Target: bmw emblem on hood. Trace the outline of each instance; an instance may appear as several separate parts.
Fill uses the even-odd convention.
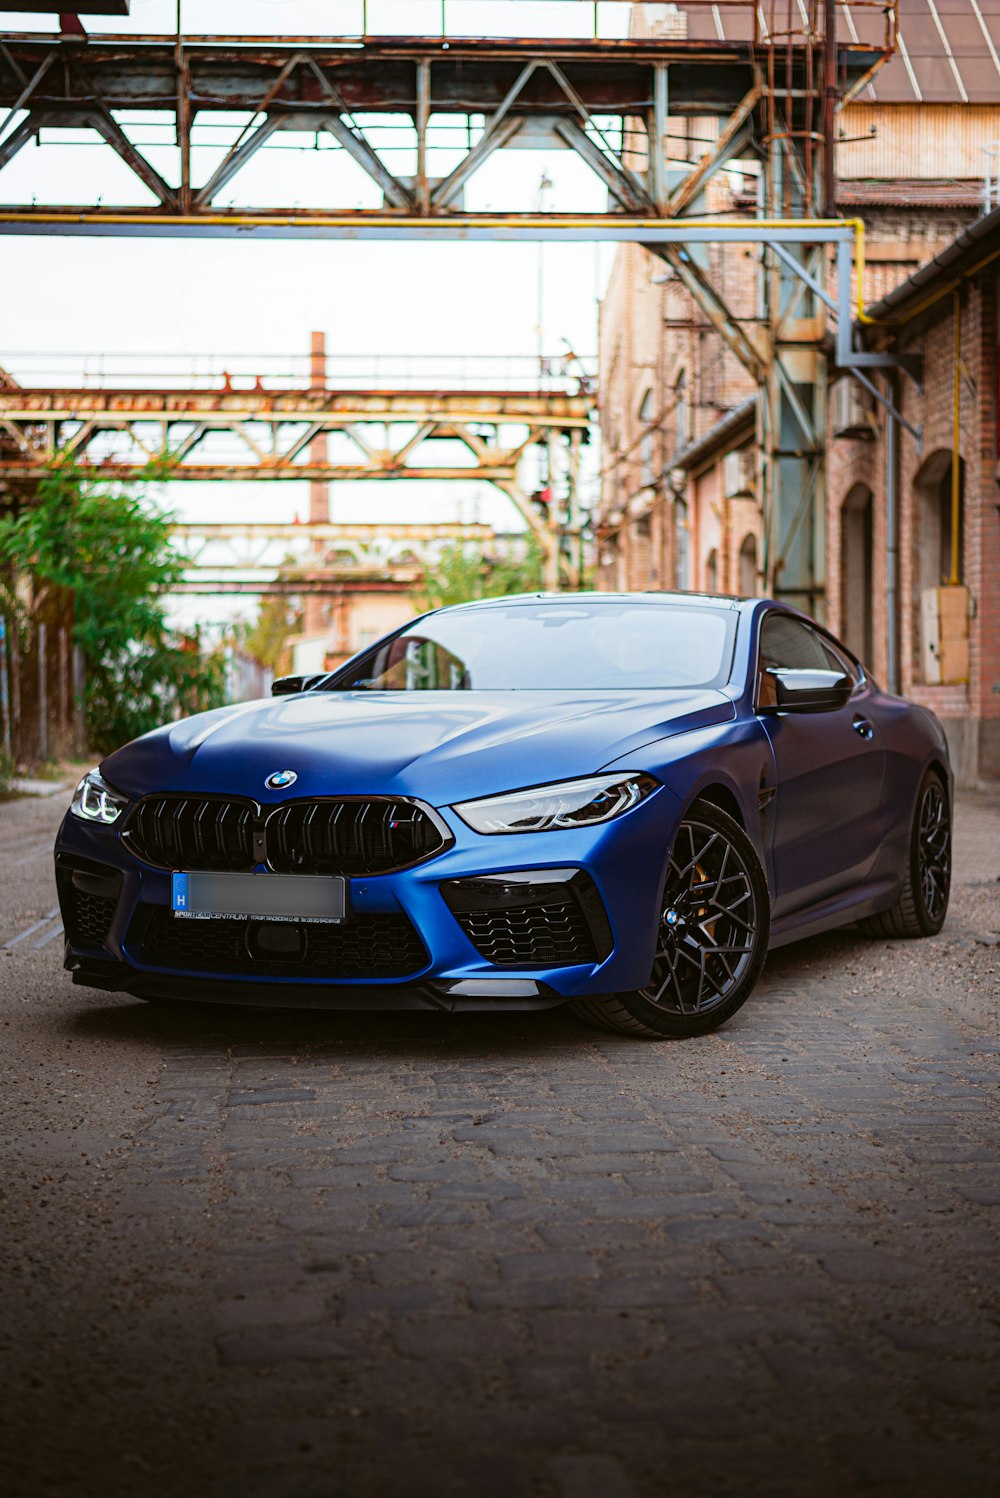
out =
[[[294,770],[282,770],[270,774],[265,781],[265,787],[269,789],[280,790],[288,788],[295,783],[298,777]]]

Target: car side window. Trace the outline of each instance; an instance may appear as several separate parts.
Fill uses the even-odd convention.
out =
[[[837,671],[857,679],[857,672],[832,644],[803,622],[789,615],[769,613],[761,624],[758,653],[758,706],[763,707],[776,706],[774,679],[768,674],[770,670],[787,669]]]
[[[828,658],[828,669],[837,670],[850,677],[855,681],[859,681],[859,670],[855,663],[835,646],[836,645],[831,641],[821,637],[820,642]]]

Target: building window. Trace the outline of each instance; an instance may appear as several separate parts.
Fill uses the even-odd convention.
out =
[[[675,384],[675,433],[676,449],[679,450],[685,446],[690,436],[690,405],[686,372],[682,369],[678,375]]]
[[[653,394],[652,389],[647,389],[640,404],[638,415],[641,426],[639,445],[639,452],[641,475],[641,486],[647,489],[655,484],[654,457],[654,427]]]
[[[848,493],[841,510],[840,552],[841,566],[841,621],[840,634],[851,650],[863,661],[871,663],[873,648],[872,594],[873,584],[872,556],[873,552],[873,498],[871,490],[862,484],[856,484]]]
[[[756,538],[753,533],[748,533],[744,538],[741,544],[739,554],[739,589],[741,596],[748,597],[756,596],[757,590],[757,545]]]
[[[677,499],[675,506],[675,586],[682,591],[688,587],[689,534],[688,529],[688,504],[682,499]]]
[[[952,553],[953,519],[952,479],[953,465],[951,451],[944,450],[931,455],[922,466],[915,485],[919,503],[919,544],[921,564],[921,585],[924,589],[952,583]],[[964,463],[959,459],[957,507],[958,543],[955,576],[959,583],[963,581],[964,511]]]

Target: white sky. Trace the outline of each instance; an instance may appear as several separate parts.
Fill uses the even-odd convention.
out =
[[[43,369],[127,354],[130,369],[146,367],[154,384],[166,355],[214,354],[221,369],[229,355],[254,355],[265,371],[307,351],[312,328],[326,331],[328,354],[358,356],[485,354],[530,357],[538,347],[540,254],[543,274],[542,330],[548,352],[596,353],[596,309],[610,267],[611,251],[588,245],[441,244],[32,237],[0,237],[4,314],[0,363],[21,379],[44,381]],[[0,174],[0,202],[148,204],[152,197],[117,157],[89,132],[78,131],[24,148]],[[343,207],[377,205],[381,195],[344,152],[265,148],[215,201],[220,204]],[[572,152],[549,149],[498,152],[467,186],[465,202],[469,210],[530,208],[544,173],[553,183],[544,206],[567,211],[606,208],[605,189]],[[435,494],[419,483],[341,485],[330,494],[334,519],[483,519],[505,529],[517,526],[517,514],[505,496],[472,482],[445,486]],[[360,30],[361,0],[183,0],[182,25],[186,33],[351,34]],[[527,0],[445,0],[449,34],[593,35],[593,6],[576,0],[532,4]],[[181,518],[206,519],[288,519],[309,513],[306,484],[170,485],[169,502]],[[368,0],[368,31],[417,34],[441,31],[441,0]],[[133,0],[130,17],[82,17],[89,32],[173,33],[177,0]],[[169,182],[177,182],[176,154],[164,117],[150,113],[132,133]],[[205,180],[245,120],[229,116],[230,134],[204,129],[194,163],[196,181]],[[18,13],[0,16],[0,29],[15,31],[56,30],[56,18]],[[413,171],[404,135],[382,137],[391,169]],[[600,5],[601,35],[624,34],[627,5]],[[444,175],[458,158],[443,128],[429,166],[433,175]],[[221,617],[235,605],[185,604],[184,616]],[[309,142],[307,137],[284,135],[283,146]]]

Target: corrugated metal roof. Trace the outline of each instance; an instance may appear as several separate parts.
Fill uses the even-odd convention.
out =
[[[861,97],[881,103],[1000,103],[1000,0],[901,0],[899,7],[899,45],[896,51]],[[687,10],[689,38],[747,40],[749,17],[742,8],[698,7]],[[860,7],[843,0],[838,5],[838,29],[841,40],[880,48],[884,40],[884,17],[878,7]]]
[[[837,203],[839,208],[890,207],[939,209],[974,209],[981,205],[983,193],[982,179],[900,179],[839,180],[837,184]],[[735,196],[734,207],[751,215],[756,209],[757,200],[754,194],[742,193]]]
[[[981,180],[926,179],[922,180],[899,179],[901,180],[839,181],[837,187],[837,199],[839,207],[890,206],[938,208],[977,208],[981,203],[983,190]]]
[[[874,95],[880,103],[1000,103],[1000,0],[907,0],[900,8],[898,52],[879,73],[873,85]]]
[[[718,449],[735,439],[753,433],[758,396],[753,395],[726,413],[702,436],[690,442],[673,456],[669,467],[690,470],[703,460],[712,456]]]
[[[933,293],[935,282],[948,284],[948,274],[960,274],[971,266],[978,267],[985,243],[993,241],[995,252],[1000,257],[1000,208],[996,208],[961,232],[949,245],[881,299],[867,308],[867,316],[876,322],[903,320],[909,304],[921,304],[928,292]]]

